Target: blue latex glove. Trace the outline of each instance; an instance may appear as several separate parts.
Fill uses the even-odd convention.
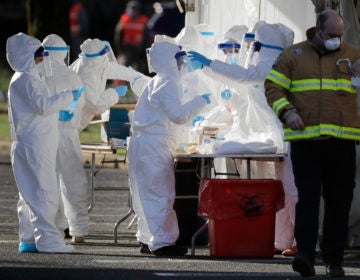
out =
[[[222,91],[221,94],[221,98],[225,100],[227,100],[231,99],[232,95],[232,94],[231,90],[227,89],[226,89]]]
[[[74,101],[78,100],[83,92],[86,90],[86,86],[83,86],[77,89],[73,90],[72,91]]]
[[[128,88],[127,86],[119,86],[114,88],[117,93],[119,97],[125,96]]]
[[[192,61],[198,61],[196,62],[200,63],[205,66],[210,66],[211,60],[199,53],[194,51],[190,51],[188,52],[188,56],[191,60]]]
[[[65,122],[69,121],[73,118],[74,114],[74,113],[67,110],[60,110],[59,113],[59,120]]]
[[[79,100],[74,100],[67,108],[71,110],[72,111],[74,111],[76,108],[78,101]]]
[[[205,93],[207,94],[200,95],[206,100],[207,104],[210,104],[211,103],[211,99],[210,98],[211,94],[209,93]]]
[[[191,63],[192,61],[192,66],[193,70],[197,70],[202,68],[203,64],[196,60],[192,60]]]
[[[203,121],[205,118],[204,117],[199,115],[200,116],[196,116],[193,120],[192,118],[192,126],[195,126],[195,123],[198,122]]]

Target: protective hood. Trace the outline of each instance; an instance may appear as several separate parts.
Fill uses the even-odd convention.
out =
[[[255,31],[255,40],[256,40],[263,44],[284,48],[286,47],[288,42],[285,36],[279,27],[281,25],[275,24],[271,24],[261,23],[263,24],[259,24],[259,25]]]
[[[248,27],[244,25],[234,25],[224,33],[224,38],[225,42],[230,41],[235,42],[240,44],[242,40],[244,34],[248,31]]]
[[[35,38],[20,32],[20,33],[16,34],[12,36],[7,39],[6,48],[6,52],[7,60],[9,64],[14,71],[23,72],[33,72],[34,70],[37,72],[35,65],[34,56],[35,51],[41,46],[41,42]]]
[[[175,39],[175,40],[177,44],[182,46],[183,48],[184,49],[189,50],[193,50],[197,51],[202,52],[202,44],[200,41],[200,35],[198,31],[195,27],[196,26],[185,26],[180,32]]]
[[[246,64],[248,68],[250,64],[255,65],[258,72],[265,73],[266,71],[270,71],[272,65],[280,53],[287,47],[293,43],[294,34],[292,30],[284,25],[279,23],[275,24],[268,24],[263,21],[257,23],[255,31],[255,40],[260,42],[260,50],[258,53],[254,53],[253,46],[248,55]],[[254,42],[251,44],[255,44],[258,42]]]
[[[175,38],[169,37],[171,36],[157,34],[157,35],[154,36],[154,42],[159,42],[164,41],[174,44],[176,44],[176,42]]]
[[[45,50],[48,51],[51,59],[54,60],[61,62],[64,62],[64,60],[67,56],[68,55],[69,47],[61,37],[55,34],[51,34],[47,36],[43,40],[42,44]]]
[[[84,41],[80,48],[83,54],[84,55],[88,57],[92,57],[90,56],[96,57],[101,56],[101,52],[106,48],[106,46],[104,42],[96,38],[94,39],[88,39]]]
[[[279,23],[277,23],[278,29],[284,36],[285,38],[285,48],[288,47],[293,44],[294,37],[294,33],[293,30],[283,24]]]
[[[149,61],[150,65],[154,71],[158,74],[162,76],[173,76],[178,77],[179,73],[175,57],[175,54],[179,52],[180,50],[179,46],[165,41],[162,41],[153,43],[149,51]]]

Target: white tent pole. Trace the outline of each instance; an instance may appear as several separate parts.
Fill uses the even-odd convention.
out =
[[[201,0],[187,0],[186,3],[186,8],[185,6],[186,13],[185,22],[185,26],[191,26],[195,25],[200,24],[201,4]]]

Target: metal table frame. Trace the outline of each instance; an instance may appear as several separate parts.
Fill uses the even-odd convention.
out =
[[[83,142],[85,143],[81,143],[81,148],[82,152],[89,153],[91,153],[91,172],[90,170],[91,181],[90,200],[88,208],[89,213],[92,209],[94,205],[94,201],[95,181],[95,177],[97,172],[95,166],[95,155],[98,154],[116,154],[117,150],[126,150],[127,148],[126,146],[122,146],[114,145],[108,143],[102,142]],[[119,189],[124,190],[129,190],[129,188],[117,188],[113,187],[115,188],[111,188],[111,190]]]
[[[281,161],[288,155],[284,153],[274,154],[221,154],[213,154],[209,155],[203,154],[186,154],[178,153],[173,155],[175,162],[183,160],[200,159],[200,178],[211,178],[213,164],[214,158],[222,158],[241,159],[246,161],[247,171],[247,179],[251,179],[251,161]],[[107,143],[95,142],[91,142],[87,143],[81,143],[81,148],[83,152],[91,153],[91,184],[90,201],[88,209],[88,213],[92,210],[94,203],[95,179],[96,172],[95,167],[95,154],[116,154],[117,150],[126,150],[127,146],[118,146]],[[129,209],[127,213],[115,223],[114,232],[114,243],[117,243],[118,239],[118,226],[127,219],[134,213],[132,205],[131,193],[130,192]],[[191,255],[195,256],[195,241],[198,236],[208,228],[208,219],[206,223],[193,234],[191,242]],[[130,191],[130,187],[126,188],[122,188],[120,189]],[[194,196],[184,196],[183,198],[194,198]],[[120,188],[111,188],[115,190]]]

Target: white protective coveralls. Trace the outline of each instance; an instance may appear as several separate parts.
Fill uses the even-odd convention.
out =
[[[217,60],[213,60],[209,67],[204,67],[204,71],[210,76],[219,81],[224,81],[235,88],[243,88],[244,83],[248,83],[249,95],[249,99],[257,104],[254,108],[258,108],[265,112],[269,111],[264,94],[263,83],[272,66],[282,49],[292,44],[294,36],[292,30],[281,24],[268,24],[262,21],[254,26],[255,39],[263,44],[259,52],[249,64],[248,68],[230,64]],[[275,162],[275,169],[273,163],[263,162],[253,162],[251,166],[252,170],[252,178],[275,178],[280,179],[283,183],[285,195],[285,207],[277,212],[276,218],[275,239],[275,247],[280,250],[284,250],[289,248],[293,245],[294,239],[293,235],[295,216],[295,207],[297,200],[297,190],[294,181],[291,160],[289,156],[282,162]],[[256,120],[255,115],[241,118],[234,122],[233,130],[235,136],[238,129],[235,125],[240,125],[248,117],[253,120]],[[290,154],[289,145],[284,145],[283,151],[289,155]],[[268,118],[273,118],[275,122],[279,122],[275,115],[271,114]],[[259,86],[253,87],[254,82]],[[283,126],[280,124],[273,129]],[[240,104],[238,106],[245,106]],[[241,115],[241,108],[239,110]]]
[[[68,220],[69,228],[69,232],[71,236],[84,236],[88,234],[89,223],[88,204],[88,182],[82,162],[82,154],[78,130],[80,126],[81,113],[84,106],[86,91],[77,101],[73,117],[70,121],[58,121],[59,131],[59,142],[57,160],[57,164],[60,187],[63,201],[65,214]],[[67,67],[64,60],[68,53],[68,47],[63,39],[55,34],[49,34],[42,42],[44,49],[49,52],[51,62],[52,76],[52,83],[56,93],[68,88],[74,89],[82,87],[82,82],[78,74],[71,70]]]
[[[119,101],[119,97],[114,88],[110,88],[106,89],[106,83],[108,79],[115,79],[129,81],[132,88],[137,91],[135,83],[138,77],[144,76],[136,71],[119,64],[115,61],[109,61],[108,54],[102,51],[107,47],[105,43],[98,39],[87,39],[80,47],[82,52],[77,60],[72,63],[70,67],[73,70],[78,73],[83,83],[86,87],[85,102],[84,109],[83,107],[79,130],[82,131],[89,123],[96,114],[100,114],[104,112]]]
[[[59,208],[60,194],[56,173],[56,158],[58,142],[58,121],[59,111],[70,105],[73,100],[72,91],[67,91],[55,94],[51,92],[45,81],[41,80],[38,70],[34,61],[34,53],[41,45],[40,41],[23,33],[19,33],[8,38],[6,47],[8,63],[15,72],[10,82],[8,94],[8,112],[12,139],[11,156],[13,170],[20,197],[18,204],[19,230],[19,241],[31,244],[35,243],[38,251],[54,253],[65,253],[74,251],[73,245],[65,245],[63,233],[59,231],[55,223],[55,217]]]
[[[141,95],[135,109],[132,127],[132,134],[128,149],[128,162],[129,178],[132,195],[134,210],[138,217],[138,230],[136,235],[139,242],[147,244],[151,251],[167,246],[174,245],[178,237],[179,232],[176,214],[173,208],[175,196],[175,183],[173,153],[177,146],[177,128],[175,124],[183,124],[188,121],[207,104],[203,96],[198,96],[185,103],[181,103],[182,90],[180,73],[178,69],[175,54],[181,50],[177,45],[165,41],[154,43],[149,53],[151,66],[157,74],[150,81]]]

